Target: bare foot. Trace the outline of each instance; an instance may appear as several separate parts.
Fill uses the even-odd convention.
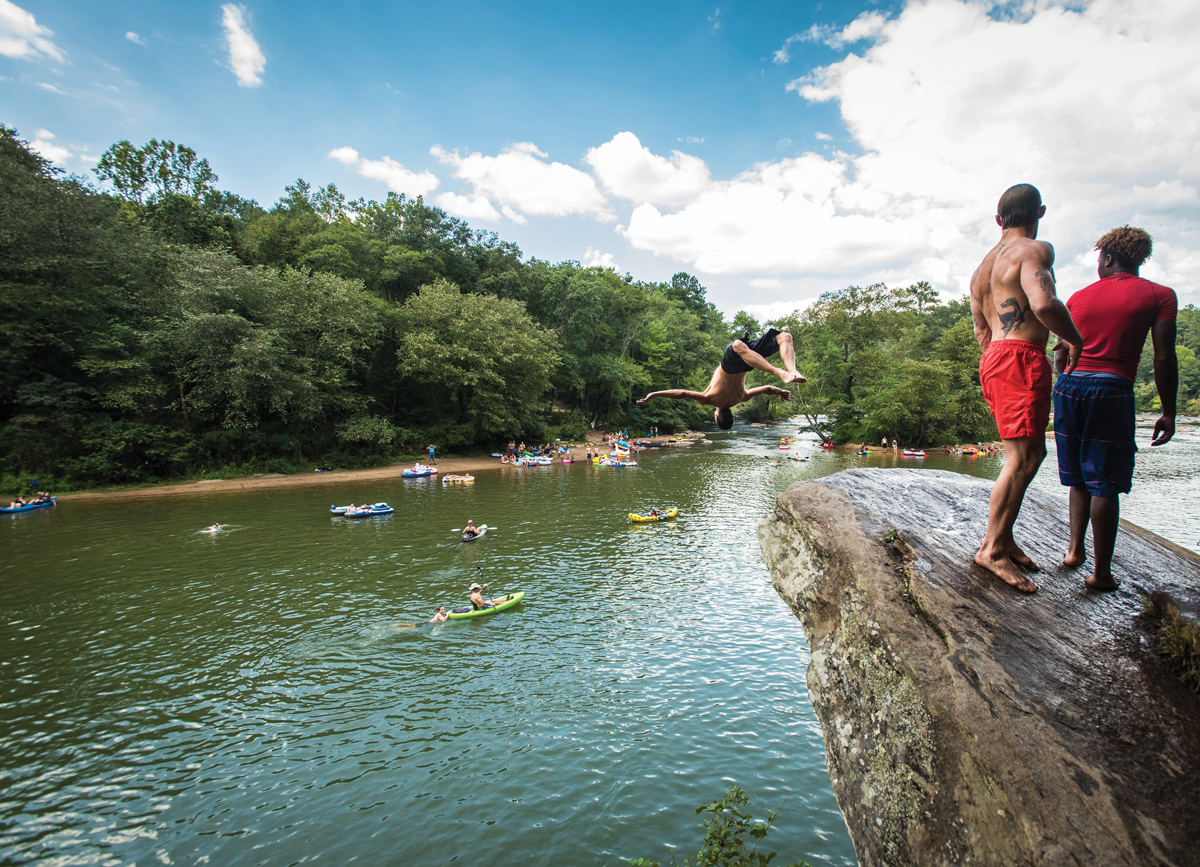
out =
[[[1086,557],[1083,553],[1076,553],[1069,550],[1062,560],[1062,567],[1068,569],[1075,569],[1082,565],[1085,561]]]
[[[1103,592],[1110,592],[1119,589],[1119,583],[1110,575],[1105,579],[1100,579],[1093,573],[1086,578],[1085,582],[1088,587],[1093,590]]]
[[[1038,591],[1038,586],[1024,576],[1009,557],[997,558],[986,557],[981,549],[974,557],[975,563],[993,573],[1020,592],[1031,593]]]
[[[1014,542],[1009,545],[1008,551],[1009,556],[1016,564],[1031,572],[1037,572],[1041,571],[1040,567]]]

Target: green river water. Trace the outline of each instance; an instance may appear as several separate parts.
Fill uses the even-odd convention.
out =
[[[900,458],[824,454],[806,441],[792,447],[807,460],[780,461],[777,430],[716,435],[712,444],[646,451],[637,469],[598,468],[588,464],[479,472],[474,486],[445,486],[428,479],[177,497],[65,502],[52,510],[0,519],[0,864],[326,864],[599,865],[639,857],[693,856],[701,839],[695,808],[735,782],[754,795],[757,815],[788,800],[768,840],[781,862],[856,863],[825,769],[822,734],[805,692],[807,650],[801,626],[773,590],[757,549],[755,526],[788,483],[859,465],[913,465]],[[1182,430],[1172,452],[1143,450],[1129,517],[1194,548],[1200,526],[1194,476],[1200,436]],[[491,618],[403,629],[430,616],[437,603],[461,603],[481,568],[493,594],[524,589],[525,603]],[[1003,458],[930,456],[923,465],[995,477]],[[395,515],[356,521],[329,516],[329,503],[389,501]],[[678,505],[676,522],[630,526],[627,511]],[[465,546],[454,531],[469,518],[499,529]],[[1166,490],[1191,500],[1181,508],[1160,509]],[[214,537],[197,532],[216,520],[232,529]],[[1045,469],[1034,484],[1058,486]]]

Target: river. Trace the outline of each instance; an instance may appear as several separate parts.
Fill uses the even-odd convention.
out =
[[[0,862],[16,864],[464,864],[612,864],[632,857],[693,856],[701,839],[695,808],[736,783],[754,795],[756,815],[786,803],[767,842],[786,860],[849,866],[855,858],[825,771],[822,734],[808,701],[804,673],[809,658],[801,627],[774,592],[758,554],[754,529],[776,494],[793,481],[859,465],[912,465],[902,457],[825,454],[809,440],[780,453],[777,429],[716,434],[711,444],[646,452],[639,468],[609,469],[583,464],[480,473],[474,486],[445,486],[427,479],[175,497],[66,502],[51,510],[0,519],[4,595],[0,609]],[[1200,538],[1199,432],[1184,425],[1167,449],[1143,449],[1124,516],[1194,550]],[[441,603],[460,603],[480,573],[495,593],[526,590],[525,604],[491,618],[409,629]],[[395,515],[358,521],[329,516],[328,505],[350,501],[390,501]],[[929,456],[923,464],[994,478],[1002,458]],[[681,507],[675,522],[631,527],[625,513],[655,505]],[[453,532],[470,518],[499,528],[467,546]],[[1058,491],[1052,456],[1034,484]],[[216,520],[232,529],[213,538],[197,531]]]

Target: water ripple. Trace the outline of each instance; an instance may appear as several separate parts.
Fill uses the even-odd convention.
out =
[[[694,809],[734,782],[758,796],[758,812],[788,802],[770,839],[786,860],[853,865],[854,857],[825,772],[822,733],[808,702],[804,674],[809,656],[800,626],[774,592],[758,556],[755,525],[787,483],[862,461],[797,445],[808,461],[777,460],[770,433],[739,433],[718,444],[648,453],[637,470],[619,471],[584,465],[480,474],[471,488],[399,483],[106,503],[71,502],[32,521],[0,522],[6,594],[0,610],[0,862],[52,864],[212,863],[239,864],[436,862],[593,864],[695,851],[699,840]],[[526,603],[493,618],[433,625],[424,622],[438,603],[459,604],[481,570],[492,594],[525,589]],[[398,508],[392,520],[345,521],[327,516],[329,501],[389,501]],[[1177,456],[1142,453],[1144,474],[1187,486]],[[630,526],[625,513],[655,505],[681,507],[676,521]],[[461,545],[454,530],[470,518],[500,527],[472,545]],[[194,533],[216,519],[237,531],[215,537]],[[999,470],[998,459],[980,458],[968,466],[982,476]],[[1195,536],[1196,517],[1166,516]]]

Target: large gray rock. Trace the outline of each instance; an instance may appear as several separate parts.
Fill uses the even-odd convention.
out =
[[[830,776],[862,865],[1200,865],[1200,700],[1155,650],[1155,611],[1173,603],[1193,625],[1200,606],[1200,557],[1123,521],[1113,566],[1122,590],[1106,596],[1086,591],[1083,581],[1092,560],[1074,573],[1057,568],[1068,538],[1066,499],[1030,491],[1017,526],[1017,541],[1047,570],[1036,578],[1042,589],[1032,596],[1018,593],[971,562],[985,529],[991,483],[941,471],[860,469],[789,487],[759,529],[760,546],[778,591],[804,624],[812,654],[807,676],[812,701],[824,728]]]

